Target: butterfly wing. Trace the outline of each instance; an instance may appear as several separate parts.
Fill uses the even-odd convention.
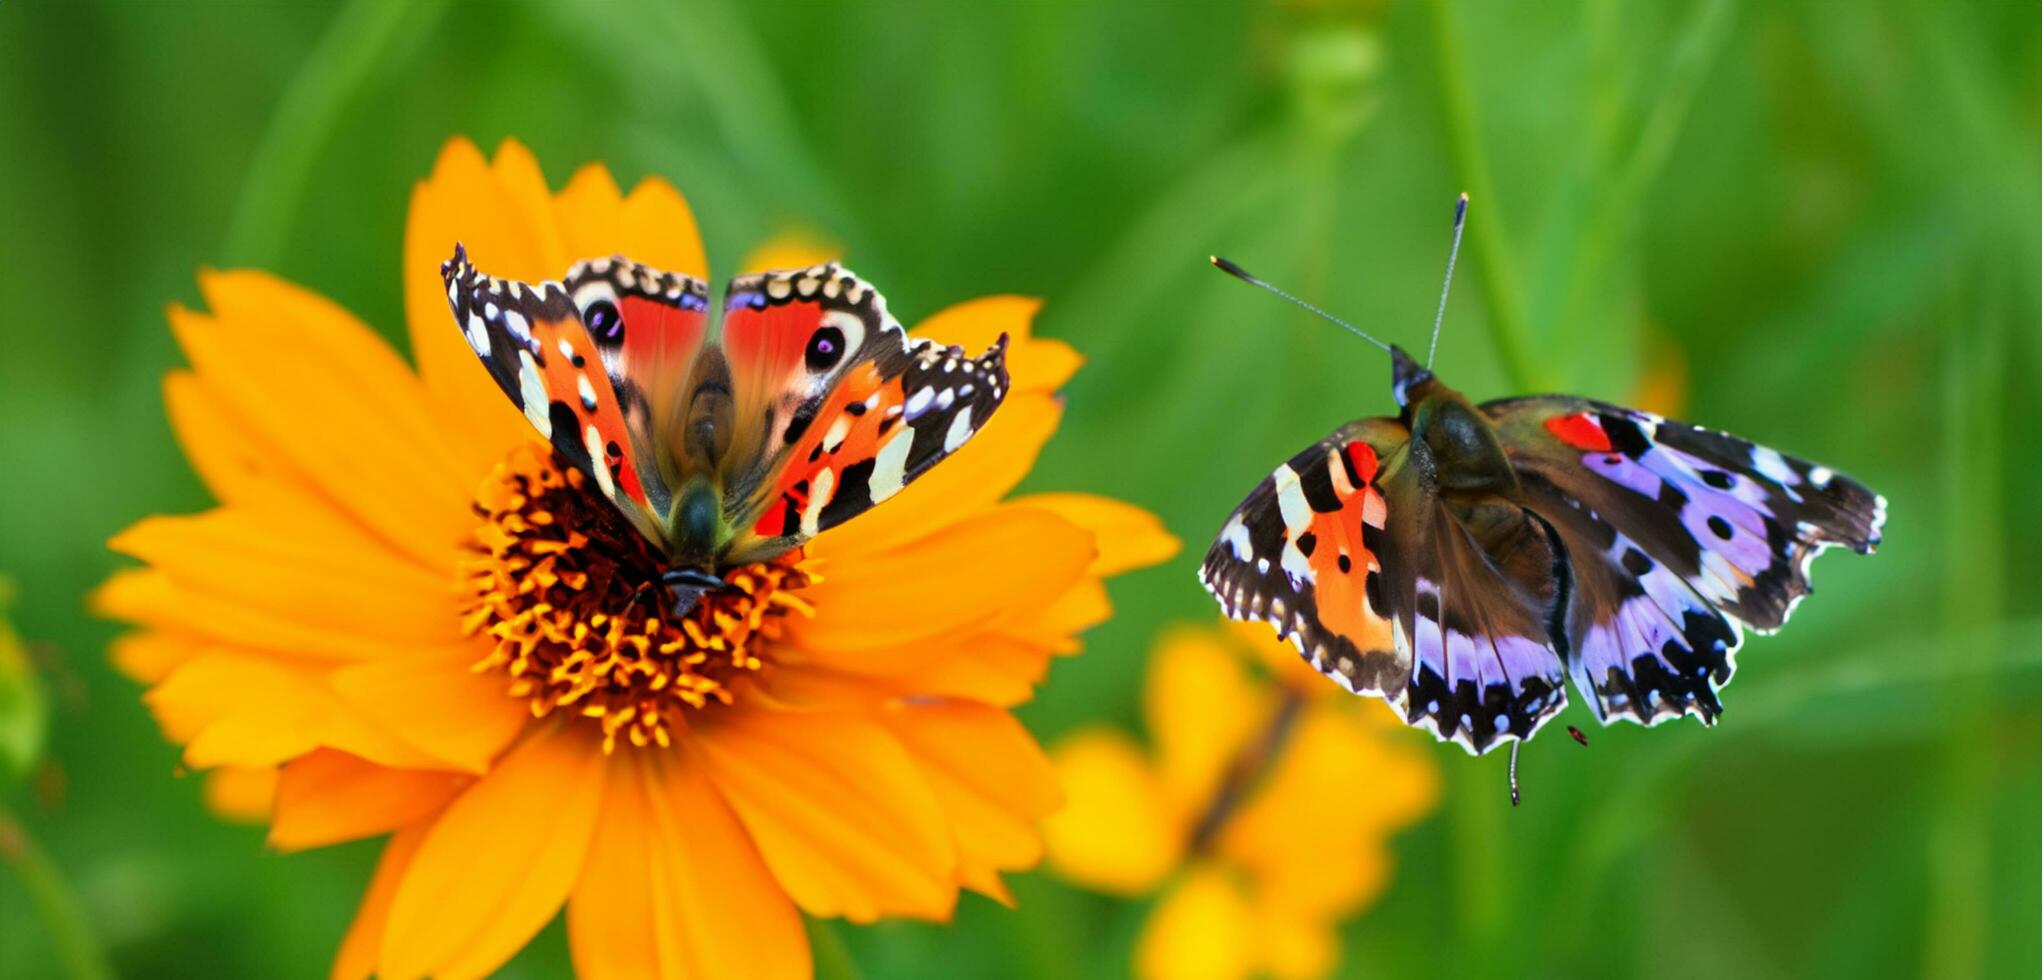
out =
[[[1551,644],[1552,613],[1561,601],[1560,565],[1549,527],[1514,503],[1494,497],[1446,503],[1432,493],[1424,467],[1415,462],[1407,428],[1393,419],[1374,419],[1352,423],[1292,458],[1256,487],[1227,523],[1202,564],[1202,578],[1230,618],[1266,620],[1295,642],[1307,660],[1353,692],[1383,697],[1411,723],[1479,754],[1510,738],[1527,738],[1564,706],[1563,664]]]
[[[877,291],[850,272],[832,263],[802,270],[763,273],[734,279],[726,291],[722,338],[733,408],[732,446],[722,463],[725,517],[736,532],[724,560],[736,564],[782,553],[887,499],[969,440],[988,420],[1006,395],[1005,336],[978,357],[925,339],[910,341]]]
[[[658,271],[621,258],[595,259],[576,264],[561,281],[533,285],[480,274],[460,246],[441,269],[456,322],[494,380],[561,457],[585,473],[649,541],[662,543],[671,503],[668,465],[659,432],[674,408],[665,402],[703,345],[707,288],[693,277]]]
[[[1868,554],[1879,544],[1885,501],[1861,484],[1822,466],[1727,435],[1592,400],[1562,396],[1538,396],[1487,403],[1480,408],[1499,428],[1507,454],[1522,481],[1525,503],[1555,526],[1570,556],[1575,584],[1566,624],[1574,682],[1601,718],[1622,717],[1648,724],[1693,713],[1710,722],[1722,711],[1715,692],[1730,679],[1742,623],[1765,633],[1779,628],[1810,589],[1807,568],[1815,555],[1838,544]]]

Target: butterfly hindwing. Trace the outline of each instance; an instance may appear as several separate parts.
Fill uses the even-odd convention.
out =
[[[1576,585],[1567,623],[1575,681],[1601,718],[1623,717],[1649,724],[1691,713],[1711,722],[1722,709],[1715,692],[1730,679],[1742,623],[1765,633],[1780,627],[1810,588],[1806,571],[1815,553],[1839,544],[1867,554],[1878,546],[1885,502],[1861,484],[1826,468],[1726,435],[1587,399],[1542,395],[1487,403],[1481,410],[1498,426],[1529,505],[1556,526],[1570,555]]]
[[[736,448],[724,480],[726,513],[737,535],[729,550],[732,562],[783,551],[882,502],[969,440],[987,421],[1006,395],[1005,336],[980,356],[925,340],[910,341],[878,292],[851,273],[832,263],[812,268],[739,277],[727,288],[722,336],[734,398]]]

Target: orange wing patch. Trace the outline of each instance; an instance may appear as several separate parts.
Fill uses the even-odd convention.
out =
[[[905,395],[902,376],[885,377],[875,363],[858,364],[843,378],[792,445],[790,460],[771,491],[780,499],[766,507],[752,530],[761,537],[811,537],[831,522],[825,518],[834,503],[855,500],[867,507],[899,491],[905,479],[905,466],[914,431],[902,423]]]
[[[524,361],[520,380],[529,387],[522,402],[528,417],[565,455],[574,456],[569,447],[579,447],[591,464],[588,468],[607,497],[628,500],[642,507],[650,506],[635,469],[627,460],[624,448],[631,443],[624,415],[603,364],[581,323],[574,319],[534,320],[532,331],[539,353],[520,352]],[[572,424],[573,431],[559,431]]]

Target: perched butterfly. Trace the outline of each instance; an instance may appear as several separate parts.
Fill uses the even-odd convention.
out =
[[[959,348],[908,338],[875,289],[836,264],[738,277],[726,286],[720,323],[712,327],[704,282],[616,257],[580,261],[560,281],[532,285],[480,275],[460,245],[441,269],[456,322],[491,375],[560,457],[583,472],[669,563],[665,581],[683,615],[734,566],[774,558],[887,499],[969,440],[996,410],[1006,393],[1005,336],[975,359]]]
[[[1868,554],[1879,544],[1885,500],[1836,471],[1724,434],[1585,398],[1547,394],[1473,404],[1398,348],[1387,346],[1399,416],[1352,421],[1280,465],[1233,513],[1204,559],[1200,576],[1230,618],[1268,621],[1296,644],[1309,663],[1353,692],[1383,697],[1410,723],[1476,753],[1528,738],[1565,706],[1568,678],[1602,723],[1621,718],[1648,725],[1691,714],[1713,725],[1745,625],[1764,633],[1778,629],[1810,588],[1806,572],[1814,555],[1835,544]],[[1216,257],[1222,269],[1319,312]],[[1454,218],[1456,251],[1467,204],[1464,195]]]

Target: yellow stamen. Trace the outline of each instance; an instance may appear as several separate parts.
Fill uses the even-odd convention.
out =
[[[523,446],[498,467],[476,497],[475,558],[464,564],[463,579],[472,596],[461,620],[467,633],[491,637],[492,648],[472,669],[503,674],[508,695],[525,700],[536,719],[553,713],[589,719],[601,729],[605,752],[615,751],[621,737],[633,747],[669,747],[672,727],[685,726],[687,712],[733,703],[735,684],[772,666],[772,644],[787,613],[812,614],[812,606],[791,594],[811,583],[795,554],[726,571],[726,588],[705,595],[685,617],[676,617],[660,577],[667,569],[662,559],[586,481],[579,470],[559,466],[543,447]]]

